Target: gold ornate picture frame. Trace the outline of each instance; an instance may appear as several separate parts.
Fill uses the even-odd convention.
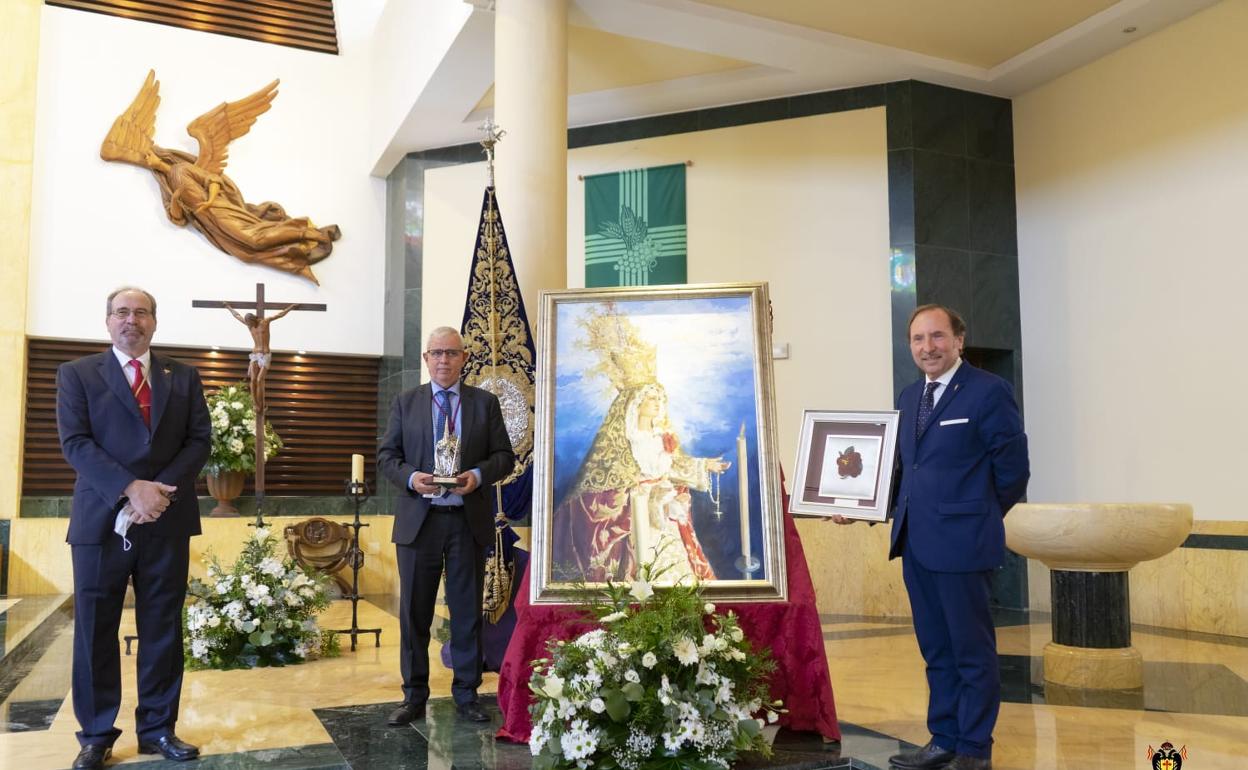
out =
[[[665,569],[655,587],[699,580],[707,596],[722,601],[786,601],[787,581],[775,419],[769,305],[766,283],[551,290],[541,294],[538,353],[531,602],[568,603],[578,589],[635,580],[639,564],[654,563]]]

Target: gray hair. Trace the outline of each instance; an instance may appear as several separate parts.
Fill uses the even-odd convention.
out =
[[[460,340],[461,347],[463,343],[462,337],[457,329],[445,326],[441,326],[432,330],[427,337],[426,348],[428,348],[434,338],[436,337],[453,335]]]
[[[112,304],[116,296],[122,293],[129,292],[136,292],[145,295],[150,303],[150,307],[153,318],[156,316],[156,311],[157,303],[155,297],[149,292],[139,287],[133,286],[123,286],[114,290],[108,295],[106,305],[106,316],[111,315],[113,311]]]

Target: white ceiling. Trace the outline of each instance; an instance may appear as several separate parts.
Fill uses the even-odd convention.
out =
[[[913,79],[1006,97],[1019,95],[1217,2],[1213,0],[812,0],[569,0],[569,126],[577,126],[898,80]],[[462,0],[474,6],[378,161],[375,173],[386,174],[404,152],[479,140],[476,128],[492,109],[493,0]]]

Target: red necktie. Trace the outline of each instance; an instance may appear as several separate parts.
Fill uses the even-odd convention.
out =
[[[133,394],[139,407],[145,425],[150,428],[151,420],[151,388],[147,378],[143,374],[142,363],[137,359],[132,359],[128,364],[134,371],[131,388]]]

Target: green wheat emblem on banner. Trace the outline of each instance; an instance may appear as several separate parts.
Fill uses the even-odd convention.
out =
[[[684,163],[589,176],[585,178],[585,287],[634,286],[687,283],[686,167]]]

